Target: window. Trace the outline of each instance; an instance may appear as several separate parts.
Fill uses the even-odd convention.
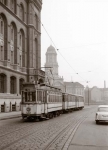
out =
[[[13,21],[10,26],[10,60],[12,64],[17,64],[17,30],[16,25]]]
[[[3,37],[4,31],[4,22],[2,16],[0,16],[0,32],[2,35]]]
[[[12,43],[14,40],[14,28],[12,24],[11,25],[11,37]]]
[[[21,68],[22,65],[22,56],[20,54],[20,63],[19,64]]]
[[[3,34],[3,21],[1,21],[1,34]]]
[[[10,3],[10,7],[13,13],[14,12],[16,15],[16,0],[11,0]]]
[[[20,4],[20,12],[19,17],[20,17],[23,22],[24,20],[24,8],[22,4]]]
[[[108,112],[108,107],[100,107],[98,110],[98,111],[103,112]]]
[[[1,0],[2,3],[6,5],[7,4],[7,0]]]
[[[13,51],[11,51],[11,64],[14,64],[14,58]]]
[[[1,13],[0,18],[0,54],[2,50],[2,60],[7,60],[7,55],[8,57],[7,52],[7,48],[8,50],[7,45],[7,38],[8,40],[7,35],[7,20],[4,14]],[[5,50],[5,51],[4,52],[4,50]]]
[[[3,46],[0,46],[0,60],[4,60],[3,57],[4,59],[4,55]]]
[[[22,86],[23,88],[24,79],[20,79],[19,82],[19,92],[21,95]]]
[[[20,46],[22,46],[22,35],[20,33],[20,41],[19,39],[20,43],[19,41]]]
[[[26,56],[25,49],[25,35],[23,29],[20,29],[19,38],[19,55],[18,60],[19,58],[19,63],[20,67],[25,67],[25,56],[26,58],[25,54]]]
[[[10,79],[10,92],[11,94],[15,94],[16,92],[16,79],[13,75]]]
[[[7,5],[7,0],[4,0],[4,4]]]
[[[0,93],[5,93],[6,91],[6,75],[4,74],[0,74]]]
[[[22,102],[35,102],[36,100],[36,93],[34,92],[24,92],[23,90],[22,95]]]

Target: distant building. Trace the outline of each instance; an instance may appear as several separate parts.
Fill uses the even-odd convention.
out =
[[[46,57],[45,70],[46,82],[50,84],[51,85],[55,86],[62,89],[63,92],[64,90],[64,86],[63,77],[60,77],[58,73],[58,66],[59,68],[57,60],[57,54],[55,48],[51,45],[47,48]]]
[[[65,86],[65,90],[67,93],[80,95],[83,96],[84,96],[84,86],[81,84],[77,82],[64,82]]]
[[[85,89],[85,99],[86,103],[108,103],[108,88],[106,88],[106,84],[104,80],[104,88],[99,88],[95,86],[91,88],[87,87]]]
[[[50,45],[47,50],[46,55],[45,71],[46,77],[46,82],[50,82],[48,83],[54,86],[56,86],[62,89],[63,92],[72,93],[70,94],[75,94],[84,95],[84,86],[77,82],[74,83],[70,82],[64,82],[63,77],[60,77],[58,73],[58,68],[57,55],[55,48],[51,45]]]

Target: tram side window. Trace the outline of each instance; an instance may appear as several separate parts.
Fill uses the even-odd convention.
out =
[[[25,94],[22,90],[22,104],[25,100]]]
[[[72,96],[72,102],[75,102],[75,98],[76,97]]]
[[[42,102],[42,91],[37,91],[37,100],[38,102]]]
[[[72,96],[70,94],[70,103],[72,100]]]
[[[46,97],[46,93],[44,91],[43,93],[43,102],[45,102]]]
[[[35,101],[35,96],[36,98],[35,93],[36,92],[25,92],[25,102],[30,102]]]
[[[34,92],[32,92],[32,101],[35,101],[36,99],[36,93]]]
[[[30,102],[31,100],[31,96],[30,92],[25,92],[25,102]]]
[[[61,102],[61,95],[59,95],[59,102]]]
[[[50,102],[51,96],[49,94],[48,98],[48,102]]]

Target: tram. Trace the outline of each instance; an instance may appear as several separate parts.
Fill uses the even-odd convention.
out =
[[[84,106],[84,98],[81,96],[74,95],[66,93],[62,93],[61,89],[42,83],[44,84],[37,85],[33,83],[24,83],[23,85],[23,89],[21,93],[21,108],[22,118],[25,119],[37,119],[39,120],[44,118],[47,119],[52,118],[61,114],[67,111],[78,109],[82,109]]]

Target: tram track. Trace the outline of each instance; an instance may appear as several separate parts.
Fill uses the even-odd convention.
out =
[[[20,137],[20,139],[15,140],[12,142],[11,142],[8,144],[2,147],[1,146],[2,150],[3,150],[16,143],[21,140],[25,139],[27,137],[32,135],[33,134],[37,132],[38,131],[34,131],[32,132],[27,134],[27,132],[24,136]],[[0,137],[4,138],[2,137],[4,136],[5,137],[6,136],[13,133],[17,132],[22,129],[27,129],[29,126],[30,128],[33,127],[34,126],[36,122],[34,122],[34,125],[33,123],[31,127],[31,124],[27,126],[25,126],[23,127],[8,133],[4,134],[5,135],[0,135]],[[67,129],[69,125],[65,127],[64,129],[64,131],[66,127]],[[71,120],[74,121],[76,119],[74,118]],[[78,116],[79,116],[79,115],[78,114]],[[69,122],[69,124],[70,124],[70,123]],[[38,129],[37,128],[37,130],[38,130]]]
[[[14,125],[12,124],[12,126],[11,126],[9,127],[11,128],[7,127],[7,130],[13,130],[11,132],[8,132],[4,134],[1,133],[4,131],[1,131],[0,136],[1,137],[2,137],[15,132],[24,128],[24,129],[28,127],[31,127],[31,125],[33,126],[35,124],[39,122],[38,120],[38,122],[34,121],[30,122],[33,124],[28,125],[27,124],[24,126],[19,128],[19,127],[18,125]],[[12,127],[13,126],[15,128],[17,128],[18,126],[18,129],[16,129],[14,131]],[[3,127],[6,128],[6,127],[7,126]],[[6,125],[8,126],[8,124]],[[1,129],[3,130],[5,129]],[[25,123],[26,123],[26,122],[25,121]]]
[[[59,150],[67,150],[72,139],[76,131],[81,124],[87,117],[88,115],[89,117],[89,114],[81,118],[76,122],[75,122],[73,126],[71,123],[57,135],[47,146],[42,149],[43,150],[49,150],[53,148],[53,149],[54,150],[54,148],[57,149],[55,148],[59,148]],[[58,142],[60,137],[65,133],[63,132],[70,132],[70,134],[69,134],[67,139],[65,139],[65,143],[62,145],[60,144],[60,146],[57,146],[57,143],[59,144]],[[54,146],[55,144],[56,146]]]
[[[81,124],[86,120],[87,116],[86,116],[82,119],[84,120],[79,121],[77,125],[75,125],[70,134],[70,135],[66,141],[62,149],[63,150],[67,150],[70,144],[70,143],[72,140],[75,134],[75,133]]]
[[[78,126],[79,128],[80,123],[81,125],[82,120],[86,118],[88,116],[83,116],[83,114],[79,116],[79,114],[76,115],[76,116],[72,118],[71,122],[70,123],[68,118],[68,121],[69,123],[65,125],[64,128],[62,128],[56,136],[54,135],[50,141],[51,142],[47,143],[44,141],[42,145],[42,147],[40,145],[40,149],[44,150],[50,150],[50,148],[63,134],[64,133],[70,132],[70,136],[69,134],[67,139],[65,139],[65,143],[61,146],[62,148],[62,150],[64,150],[63,147],[66,148],[67,144],[68,142],[69,144],[69,140],[70,138],[68,137],[71,137],[71,133],[72,135],[75,131]],[[15,134],[18,135],[16,134],[20,132],[17,131],[20,131],[24,129],[27,130],[30,128],[28,127],[33,128],[35,129],[29,132],[26,132],[26,134],[24,130],[24,133],[24,134],[20,136],[16,139],[15,139],[9,143],[9,142],[5,145],[0,147],[2,150],[6,150],[4,149],[8,150],[8,146],[9,148],[10,146],[16,144],[14,143],[20,142],[20,141],[25,139],[29,137],[32,138],[32,136],[34,133],[35,135],[39,128],[34,128],[35,126],[36,122],[32,122],[34,123],[29,125],[24,126],[21,128],[15,130],[11,132],[9,132],[5,134],[0,135],[0,137],[8,137],[8,134],[13,134],[13,132],[15,136]],[[43,122],[42,125],[43,127]],[[79,118],[81,119],[78,119]],[[40,128],[40,125],[39,126]],[[43,147],[43,149],[42,148]]]

